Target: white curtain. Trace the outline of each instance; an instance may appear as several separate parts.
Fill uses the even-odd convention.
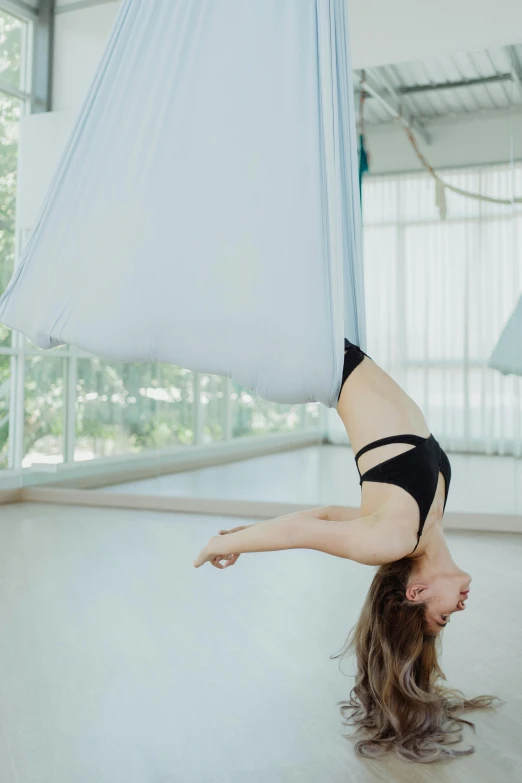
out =
[[[522,378],[502,375],[486,366],[493,349],[518,300],[522,284],[522,261],[520,250],[522,211],[519,205],[493,205],[447,192],[447,219],[441,220],[436,204],[434,183],[428,174],[367,178],[363,192],[368,353],[401,384],[421,407],[433,433],[447,450],[521,455],[522,451]],[[522,164],[442,172],[444,181],[473,192],[507,199],[522,195]]]

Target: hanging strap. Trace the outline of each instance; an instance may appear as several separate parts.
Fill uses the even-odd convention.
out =
[[[395,443],[402,443],[417,446],[430,439],[415,435],[406,434],[404,435],[390,436],[373,442],[363,447],[355,456],[356,463],[363,454],[378,447]]]

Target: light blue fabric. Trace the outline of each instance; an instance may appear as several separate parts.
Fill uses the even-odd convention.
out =
[[[522,376],[522,297],[520,297],[517,304],[504,329],[488,363],[488,366],[497,370],[506,375],[513,374],[518,376]]]
[[[356,134],[345,0],[125,0],[106,51],[18,269],[0,303],[0,320],[23,333],[43,349],[67,343],[113,360],[169,362],[197,371],[226,375],[265,398],[279,402],[319,401],[334,408],[341,384],[344,336],[365,348],[365,327]]]

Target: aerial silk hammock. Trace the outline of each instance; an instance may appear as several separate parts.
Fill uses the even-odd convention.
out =
[[[518,301],[516,307],[503,330],[499,340],[494,349],[487,366],[498,370],[505,375],[512,375],[522,376],[522,295]]]
[[[112,361],[172,363],[194,371],[227,376],[264,398],[283,403],[319,402],[334,408],[341,384],[344,338],[365,347],[365,326],[357,147],[346,0],[126,0],[121,8],[104,55],[13,278],[0,301],[0,320],[46,350],[67,343]]]

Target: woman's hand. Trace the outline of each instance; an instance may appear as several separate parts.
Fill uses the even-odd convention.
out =
[[[238,554],[223,554],[224,550],[226,553],[226,542],[221,536],[244,529],[249,526],[243,526],[227,531],[220,531],[220,535],[212,538],[200,553],[194,563],[194,567],[198,568],[205,563],[210,562],[215,568],[224,569],[235,564],[240,555]],[[223,560],[227,562],[224,564],[220,563]]]
[[[251,526],[247,525],[242,525],[244,526],[239,526],[231,529],[229,530],[220,530],[218,531],[219,535],[224,535],[240,531],[245,529]]]

